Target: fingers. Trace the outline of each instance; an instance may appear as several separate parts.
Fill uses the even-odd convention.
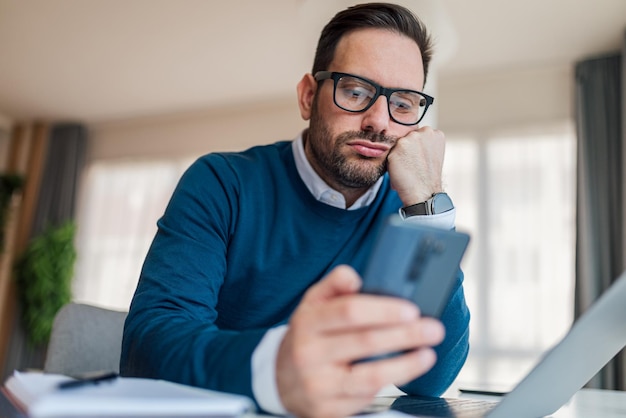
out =
[[[417,321],[396,326],[389,326],[378,328],[369,328],[346,333],[340,333],[318,339],[317,344],[317,350],[322,353],[327,353],[330,361],[341,363],[350,363],[364,358],[386,354],[392,352],[397,352],[435,346],[443,341],[445,334],[444,328],[440,322],[431,318],[424,318]]]
[[[298,309],[293,316],[291,322],[296,328],[304,328],[307,332],[334,331],[357,328],[364,326],[381,326],[410,321],[419,317],[419,310],[416,305],[408,301],[396,298],[360,294],[356,295],[361,285],[361,280],[358,274],[349,266],[341,265],[332,270],[325,278],[310,288],[306,293]]]
[[[442,131],[438,129],[434,128],[430,126],[422,126],[412,132],[414,132],[430,134],[432,133],[436,135],[440,135],[443,137],[444,135]]]
[[[420,318],[419,308],[411,302],[398,298],[360,294],[342,294],[342,292],[353,292],[355,283],[360,284],[359,276],[350,268],[341,265],[308,291],[299,307],[291,318],[289,333],[299,342],[297,346],[304,346],[301,342],[306,341],[308,347],[304,354],[299,354],[297,358],[307,358],[310,351],[319,354],[321,358],[331,361],[351,362],[361,358],[383,353],[439,344],[443,340],[444,332],[443,326],[437,320],[430,318]]]
[[[306,328],[310,332],[335,332],[363,327],[380,327],[417,320],[419,316],[419,308],[411,302],[398,298],[360,294],[347,296],[338,297],[322,305],[304,306],[302,310],[294,315],[291,322],[293,326]]]
[[[323,279],[311,287],[306,293],[303,299],[302,303],[319,303],[333,298],[338,296],[357,292],[361,286],[361,279],[355,270],[349,266],[345,265],[340,265],[335,268]]]
[[[398,385],[404,384],[426,373],[433,367],[436,362],[436,352],[431,348],[425,347],[400,355],[379,360],[354,364],[347,376],[344,385],[351,387],[360,387],[363,393],[377,392],[381,388],[391,383]]]
[[[320,365],[310,370],[298,373],[291,367],[288,372],[294,380],[288,385],[279,385],[279,391],[283,405],[295,416],[328,417],[342,417],[352,415],[361,411],[371,403],[375,395],[379,392],[381,388],[392,383],[399,385],[403,384],[427,372],[435,364],[436,356],[433,350],[429,348],[424,348],[419,350],[388,359],[367,363],[336,365]]]
[[[316,372],[316,368],[322,368],[328,365],[337,366],[348,365],[363,359],[386,354],[435,346],[443,341],[445,333],[444,327],[438,320],[431,318],[420,318],[407,323],[389,326],[361,327],[330,332],[322,331],[314,331],[306,327],[301,327],[302,322],[290,323],[289,330],[284,339],[281,348],[289,363],[302,370],[306,369]]]
[[[433,193],[442,191],[442,173],[445,150],[445,137],[442,131],[426,126],[411,132],[404,137],[398,139],[388,157],[388,169],[392,186],[398,193],[405,206],[421,202],[430,197]]]

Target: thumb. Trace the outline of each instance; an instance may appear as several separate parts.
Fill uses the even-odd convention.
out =
[[[304,301],[315,303],[320,302],[327,301],[338,296],[355,293],[360,289],[362,282],[360,277],[356,271],[351,267],[347,265],[340,265],[336,267],[320,281],[311,287],[306,293],[304,297]]]

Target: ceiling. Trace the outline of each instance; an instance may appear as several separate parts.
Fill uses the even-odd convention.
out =
[[[12,120],[47,119],[67,119],[96,123],[153,115],[191,111],[241,103],[294,98],[296,84],[311,65],[316,40],[323,25],[334,13],[356,1],[334,0],[53,0],[0,0],[0,114]],[[552,65],[569,65],[582,58],[619,49],[626,27],[626,0],[532,0],[518,1],[484,0],[406,0],[397,2],[413,9],[426,23],[435,36],[438,81],[479,73]]]

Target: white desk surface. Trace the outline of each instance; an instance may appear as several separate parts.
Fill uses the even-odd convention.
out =
[[[594,389],[581,389],[562,407],[550,417],[559,418],[609,418],[626,417],[626,392]],[[491,400],[497,400],[499,397],[474,395],[462,395],[463,398]]]
[[[626,417],[626,392],[620,391],[613,391],[593,389],[582,389],[573,396],[571,400],[553,415],[556,418],[605,418]]]

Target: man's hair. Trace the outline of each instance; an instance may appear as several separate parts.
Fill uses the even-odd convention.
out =
[[[314,60],[312,73],[314,74],[319,71],[327,70],[334,57],[337,45],[343,36],[355,30],[371,28],[389,30],[408,37],[416,42],[421,52],[424,70],[424,80],[425,82],[432,55],[432,41],[423,23],[408,9],[399,5],[386,3],[367,3],[350,7],[336,14],[323,29],[320,36]]]

